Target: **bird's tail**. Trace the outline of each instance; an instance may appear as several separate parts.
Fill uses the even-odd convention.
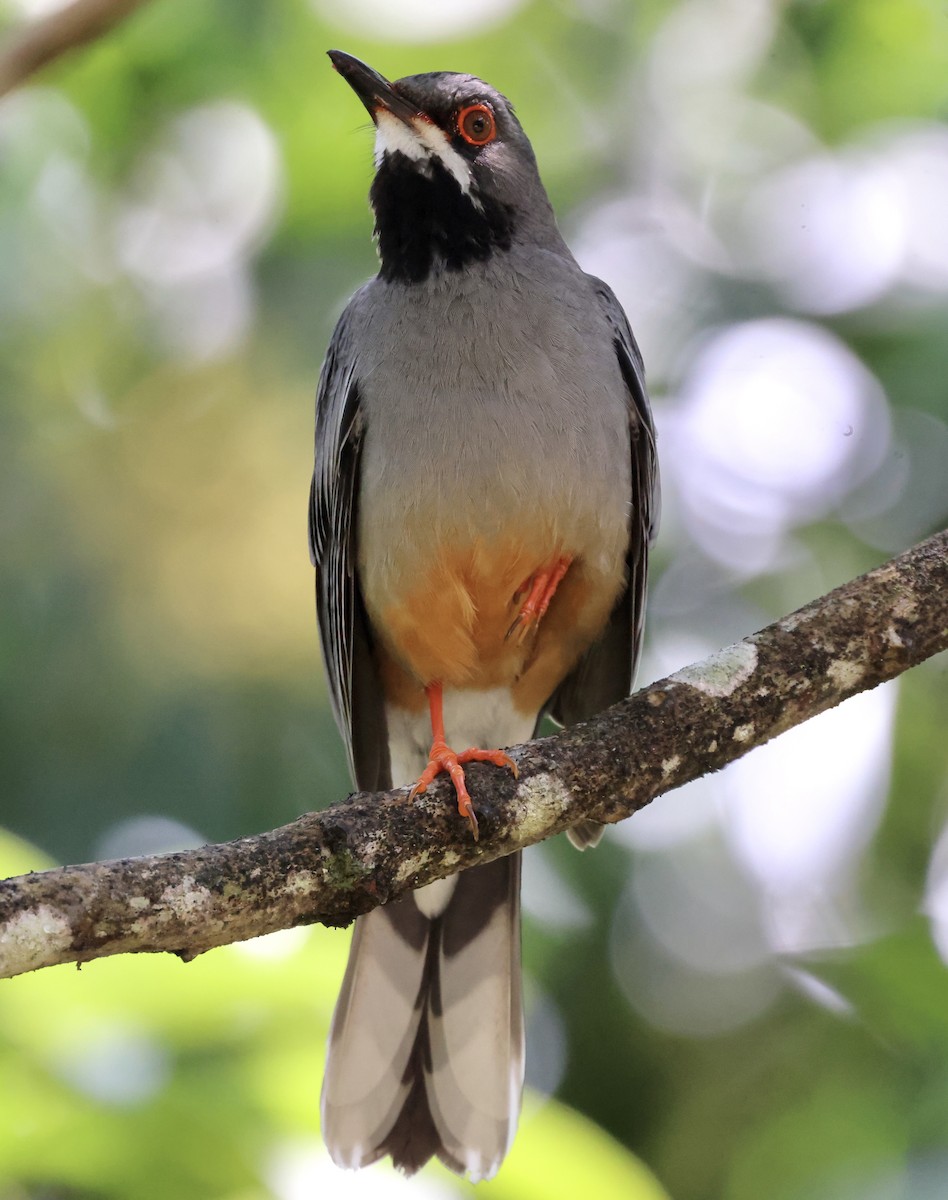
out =
[[[396,1166],[411,1175],[433,1156],[475,1181],[495,1174],[513,1139],[520,1106],[524,1065],[524,1045],[520,971],[519,854],[466,871],[376,910],[357,921],[347,969],[331,1027],[321,1106],[324,1138],[337,1165],[358,1168],[389,1154]]]

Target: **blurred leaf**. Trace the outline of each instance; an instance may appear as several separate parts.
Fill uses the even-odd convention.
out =
[[[514,1146],[500,1173],[494,1180],[478,1186],[476,1194],[499,1200],[572,1200],[581,1194],[591,1194],[606,1200],[668,1200],[668,1194],[638,1159],[595,1125],[573,1110],[550,1101],[533,1111],[528,1099]]]

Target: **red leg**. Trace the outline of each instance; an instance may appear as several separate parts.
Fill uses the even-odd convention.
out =
[[[459,813],[468,820],[474,840],[478,838],[478,825],[472,802],[468,792],[462,764],[474,761],[488,762],[511,769],[517,778],[518,772],[516,765],[503,751],[471,748],[456,754],[446,743],[443,715],[443,690],[440,681],[428,685],[425,690],[428,697],[433,738],[428,764],[411,791],[409,798],[424,792],[439,774],[446,773],[451,777],[457,797]]]
[[[506,635],[508,639],[516,633],[518,642],[523,642],[529,633],[538,626],[548,607],[560,583],[566,574],[573,561],[571,557],[561,557],[554,562],[551,567],[537,572],[518,589],[517,596],[528,593],[517,616]]]

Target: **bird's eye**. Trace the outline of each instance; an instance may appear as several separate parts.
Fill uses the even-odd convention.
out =
[[[474,146],[482,146],[493,140],[496,135],[496,125],[493,113],[486,104],[476,104],[465,107],[459,111],[457,121],[458,131],[465,141]]]

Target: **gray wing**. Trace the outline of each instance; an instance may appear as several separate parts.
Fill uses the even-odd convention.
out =
[[[335,328],[319,378],[316,400],[315,462],[309,502],[309,541],[311,558],[316,569],[316,600],[320,638],[334,714],[346,744],[351,772],[359,788],[375,791],[390,786],[388,742],[383,697],[373,654],[372,637],[358,579],[358,511],[361,452],[365,430],[348,309]]]
[[[562,725],[585,720],[627,696],[631,691],[640,651],[644,621],[648,552],[656,537],[660,512],[660,491],[654,427],[645,384],[643,360],[625,314],[610,288],[603,281],[589,277],[612,332],[614,348],[627,392],[631,465],[631,521],[627,560],[627,583],[603,632],[553,694],[545,711]]]

